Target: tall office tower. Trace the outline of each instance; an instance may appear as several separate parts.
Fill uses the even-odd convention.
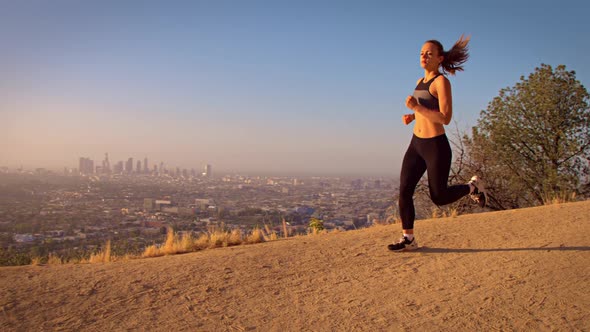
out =
[[[138,160],[136,166],[136,173],[140,174],[142,170],[142,168],[141,170],[142,165],[140,160]]]
[[[147,174],[148,173],[149,173],[148,163],[148,159],[146,156],[144,159],[143,172]]]
[[[128,173],[132,173],[133,171],[133,158],[129,158],[125,165],[125,172]]]
[[[202,174],[205,177],[211,177],[212,173],[212,168],[210,164],[206,164],[204,167],[204,170]]]
[[[85,159],[87,158],[81,157],[79,159],[79,165],[78,169],[80,174],[84,174],[85,168]]]
[[[102,163],[102,169],[103,173],[109,173],[111,172],[110,161],[109,163],[108,153],[105,153],[105,158]]]
[[[160,174],[163,174],[164,172],[164,166],[163,162],[160,162],[159,170]]]
[[[90,174],[94,174],[94,161],[88,158],[87,159],[87,173]]]
[[[124,171],[124,166],[123,161],[119,161],[118,163],[114,165],[113,172],[117,174],[122,174]]]
[[[94,172],[94,163],[91,159],[83,157],[82,156],[79,160],[79,173],[82,174],[93,174]]]

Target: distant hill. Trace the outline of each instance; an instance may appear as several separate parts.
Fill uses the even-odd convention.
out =
[[[292,238],[259,244],[215,249],[181,255],[98,264],[32,266],[0,268],[0,326],[2,331],[44,331],[48,330],[93,331],[131,330],[182,331],[429,331],[443,330],[486,331],[503,330],[552,331],[590,330],[590,201],[418,221],[416,225],[417,239],[422,247],[419,251],[406,253],[388,252],[386,245],[400,236],[400,225],[377,226],[362,230]]]

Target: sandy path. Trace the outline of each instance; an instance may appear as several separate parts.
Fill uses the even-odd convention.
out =
[[[104,264],[0,268],[0,326],[3,331],[85,330],[90,331],[122,330],[199,331],[428,331],[456,329],[478,331],[510,330],[563,331],[590,331],[590,201],[544,207],[461,216],[454,218],[418,221],[416,226],[419,243],[424,246],[420,251],[409,253],[387,252],[386,244],[398,237],[399,225],[382,226],[351,232],[295,238],[254,245],[217,249],[182,255]]]

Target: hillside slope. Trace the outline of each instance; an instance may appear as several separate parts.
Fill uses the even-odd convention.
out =
[[[386,245],[399,237],[400,225],[378,226],[357,231],[293,238],[260,244],[217,249],[182,255],[100,264],[11,267],[0,268],[0,329],[4,331],[82,330],[93,331],[126,330],[191,331],[427,331],[457,329],[474,331],[507,330],[590,330],[590,201],[421,221],[416,224],[417,238],[422,248],[418,252],[394,253],[387,250]]]

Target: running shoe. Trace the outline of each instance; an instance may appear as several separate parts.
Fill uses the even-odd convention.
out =
[[[388,245],[388,249],[394,251],[409,251],[418,249],[418,244],[415,237],[411,242],[408,238],[407,239],[404,235],[397,243],[391,244]]]
[[[473,186],[473,190],[470,194],[470,198],[475,202],[479,205],[478,206],[482,208],[486,206],[487,202],[487,194],[484,181],[482,180],[477,176],[473,176],[469,182],[469,184]]]

